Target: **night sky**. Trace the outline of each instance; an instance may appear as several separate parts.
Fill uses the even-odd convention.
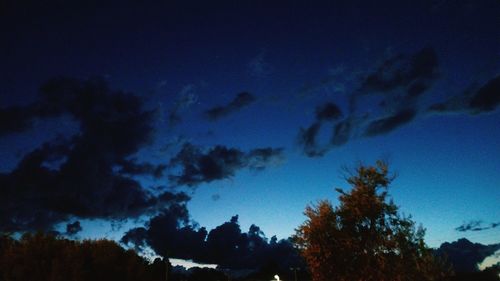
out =
[[[207,231],[236,218],[245,233],[253,223],[269,237],[288,238],[305,219],[302,213],[306,205],[326,198],[337,204],[335,187],[347,187],[341,167],[387,159],[397,176],[389,191],[400,210],[427,228],[426,242],[433,247],[463,237],[484,244],[500,242],[500,113],[500,72],[499,1],[472,1],[345,1],[311,4],[306,1],[103,1],[5,1],[0,4],[0,195],[0,231],[19,232],[51,229],[73,238],[108,238],[120,240],[124,234],[139,233],[152,225],[158,212],[194,229],[205,226]]]

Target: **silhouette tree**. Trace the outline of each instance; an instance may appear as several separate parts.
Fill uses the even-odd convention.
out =
[[[294,241],[308,264],[312,277],[314,281],[335,280],[439,280],[446,277],[450,272],[441,261],[434,257],[432,250],[427,247],[424,241],[425,230],[421,227],[415,227],[415,223],[408,217],[403,216],[398,213],[398,207],[388,197],[387,189],[394,177],[389,174],[387,164],[378,160],[375,166],[360,166],[347,177],[347,182],[354,187],[348,192],[341,189],[336,189],[340,194],[339,199],[340,205],[334,208],[329,201],[324,200],[315,205],[306,207],[305,213],[307,220],[297,228],[294,237]]]
[[[83,281],[87,280],[126,281],[164,281],[166,276],[165,267],[165,261],[157,261],[151,264],[131,250],[126,250],[119,246],[116,242],[107,240],[96,240],[74,241],[40,233],[32,234],[26,233],[18,241],[6,235],[0,235],[0,281],[26,281],[30,280],[49,281]]]

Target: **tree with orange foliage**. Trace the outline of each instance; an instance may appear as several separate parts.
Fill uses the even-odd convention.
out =
[[[348,192],[341,189],[336,189],[340,194],[338,207],[333,207],[329,201],[324,200],[315,205],[307,207],[304,213],[308,219],[296,229],[294,240],[300,252],[307,262],[314,281],[348,281],[391,280],[395,281],[412,280],[442,280],[451,273],[442,262],[436,259],[424,241],[425,230],[421,227],[415,227],[415,223],[408,217],[403,216],[398,213],[398,207],[388,197],[387,189],[393,178],[388,171],[388,164],[378,160],[375,166],[358,166],[355,172],[350,174],[346,181],[354,187]]]

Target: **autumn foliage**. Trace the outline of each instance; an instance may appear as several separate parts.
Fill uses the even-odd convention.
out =
[[[415,223],[408,217],[403,216],[398,213],[398,208],[389,198],[387,190],[393,178],[389,174],[387,164],[378,160],[375,166],[360,166],[347,177],[347,182],[353,187],[349,192],[337,189],[340,194],[338,207],[333,207],[331,203],[325,200],[306,208],[305,213],[307,220],[297,228],[294,239],[301,253],[306,260],[314,281],[349,281],[392,280],[396,281],[411,280],[442,280],[450,273],[442,263],[433,256],[432,250],[427,247],[424,241],[425,230],[421,227],[415,227]]]

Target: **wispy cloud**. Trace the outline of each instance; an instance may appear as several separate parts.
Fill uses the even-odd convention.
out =
[[[185,111],[198,102],[199,98],[196,92],[196,86],[193,84],[186,84],[177,95],[177,97],[173,105],[168,114],[169,126],[173,126],[177,124],[182,121],[181,113]]]
[[[267,76],[271,74],[272,72],[272,68],[271,64],[268,63],[266,59],[266,51],[262,50],[254,57],[249,61],[247,67],[250,74],[250,75],[258,78],[262,78]]]
[[[241,92],[229,103],[227,105],[217,106],[206,111],[205,110],[205,115],[210,121],[215,121],[223,117],[227,116],[240,110],[243,108],[248,106],[256,101],[256,97],[248,92]]]
[[[485,223],[482,221],[478,220],[474,220],[465,223],[455,228],[455,230],[460,232],[477,231],[481,231],[486,230],[493,229],[499,226],[500,226],[500,222],[489,223]]]
[[[462,112],[472,114],[478,114],[491,112],[497,109],[500,104],[500,74],[485,83],[477,89],[470,88],[466,90],[460,95],[452,97],[442,102],[434,104],[429,107],[428,111],[436,113]]]

